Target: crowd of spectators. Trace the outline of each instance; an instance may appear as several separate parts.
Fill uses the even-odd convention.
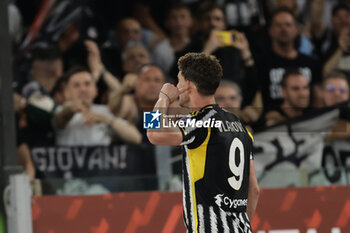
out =
[[[18,153],[20,162],[33,180],[36,176],[30,149],[36,146],[105,146],[127,144],[149,144],[143,128],[143,112],[152,110],[163,84],[169,82],[177,84],[177,59],[188,52],[200,52],[215,55],[223,67],[223,80],[216,93],[216,100],[219,105],[236,114],[254,131],[300,116],[311,109],[335,105],[349,100],[350,50],[350,0],[266,0],[234,1],[226,0],[180,1],[111,1],[61,1],[51,12],[32,43],[25,45],[25,39],[37,15],[41,14],[39,1],[18,1],[11,3],[10,18],[10,30],[13,41],[14,98],[18,133]],[[344,139],[350,138],[347,133],[331,132],[325,136],[327,140]],[[339,125],[349,124],[346,115]]]

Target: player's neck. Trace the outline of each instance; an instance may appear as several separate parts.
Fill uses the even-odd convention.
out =
[[[208,105],[215,104],[216,104],[214,96],[207,96],[203,97],[203,96],[198,95],[194,97],[196,98],[192,98],[191,103],[191,108],[193,111],[197,111],[204,107]]]

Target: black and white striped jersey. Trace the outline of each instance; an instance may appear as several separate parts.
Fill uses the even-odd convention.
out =
[[[216,105],[208,105],[199,111],[193,112],[191,117],[184,118],[180,128],[183,134],[183,196],[184,216],[185,224],[189,233],[251,233],[250,222],[246,213],[246,209],[248,196],[250,159],[253,159],[252,152],[252,143],[253,139],[249,131],[243,126],[238,117]]]

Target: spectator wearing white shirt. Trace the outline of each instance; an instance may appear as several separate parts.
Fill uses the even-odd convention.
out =
[[[65,79],[66,84],[65,95],[66,102],[57,108],[54,118],[54,123],[56,130],[56,145],[75,146],[79,146],[110,145],[116,137],[125,143],[137,144],[141,142],[141,135],[135,126],[120,118],[116,118],[105,105],[97,105],[92,103],[97,94],[97,89],[94,81],[91,75],[87,69],[80,67],[76,67],[67,72]]]

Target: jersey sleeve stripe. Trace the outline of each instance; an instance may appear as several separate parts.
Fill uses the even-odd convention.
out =
[[[198,119],[194,118],[190,118],[186,120],[190,120],[195,119],[198,121],[201,120],[199,121],[204,121],[208,120],[217,113],[217,111],[213,109],[211,109],[208,113],[201,118]],[[191,127],[185,127],[184,129],[186,133],[187,134],[188,134],[196,130],[198,128],[194,126],[195,127],[189,126]]]
[[[182,146],[183,145],[187,145],[193,142],[195,138],[195,136],[193,136],[187,140],[182,142],[180,145]]]
[[[250,131],[246,128],[246,130],[252,141],[253,142],[254,142],[254,138]]]

